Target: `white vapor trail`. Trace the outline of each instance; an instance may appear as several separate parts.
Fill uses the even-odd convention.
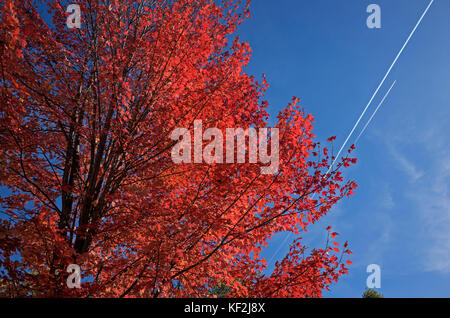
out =
[[[380,103],[379,103],[377,107],[369,119],[356,139],[354,143],[356,145],[358,142],[360,138],[372,120],[376,114],[379,109],[382,105],[392,89],[396,83],[396,81],[395,80],[387,92],[384,96]]]
[[[434,2],[434,0],[431,0],[423,13],[414,27],[400,50],[381,81],[367,104],[358,119],[344,142],[341,147],[339,151],[329,168],[326,174],[328,174],[331,170],[336,161],[357,127],[359,124],[362,118],[378,93],[383,84],[400,57],[407,45],[419,26],[429,10],[431,6]],[[269,263],[273,260],[290,237],[292,233],[290,232],[285,238],[282,243],[275,252],[270,259]]]
[[[358,119],[355,124],[339,151],[332,163],[330,167],[329,172],[331,170],[334,164],[339,157],[340,154],[346,145],[351,136],[369,107],[383,84],[400,57],[418,27],[427,13],[432,4],[433,4],[434,0],[431,0],[429,4],[418,21],[400,50],[389,68],[382,80],[373,94],[371,98]]]

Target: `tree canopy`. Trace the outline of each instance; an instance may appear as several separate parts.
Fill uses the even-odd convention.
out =
[[[245,72],[251,53],[250,46],[233,34],[249,12],[249,3],[231,0],[217,1],[195,0],[132,0],[79,1],[82,17],[81,28],[66,28],[66,6],[60,1],[44,0],[50,19],[43,17],[33,0],[0,0],[1,89],[0,94],[0,215],[0,279],[8,285],[1,291],[9,296],[72,297],[201,297],[211,295],[211,287],[223,284],[229,288],[228,297],[318,297],[348,269],[343,256],[351,253],[347,246],[336,241],[337,234],[327,227],[329,241],[324,247],[309,249],[302,242],[301,233],[322,217],[342,198],[352,194],[356,184],[343,178],[341,169],[357,161],[353,158],[340,158],[330,170],[333,154],[314,139],[313,117],[304,111],[296,97],[278,114],[275,126],[280,130],[279,169],[276,174],[261,174],[262,163],[174,163],[170,155],[174,142],[169,135],[177,126],[192,129],[195,120],[202,120],[204,128],[216,127],[222,131],[228,128],[268,127],[267,102],[263,100],[268,84],[264,78],[260,81]],[[292,231],[298,236],[271,275],[261,275],[267,264],[260,254],[274,233]],[[82,288],[69,289],[66,284],[68,264],[81,265]]]

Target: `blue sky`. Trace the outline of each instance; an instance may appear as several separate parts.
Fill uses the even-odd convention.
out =
[[[387,297],[450,297],[450,139],[450,0],[436,0],[400,58],[362,122],[361,128],[393,81],[397,79],[397,84],[359,142],[356,154],[359,163],[346,171],[346,176],[355,180],[359,186],[355,195],[342,201],[323,219],[311,227],[306,235],[302,235],[311,247],[324,247],[326,238],[325,226],[333,225],[341,240],[348,240],[353,251],[350,273],[345,276],[326,293],[324,297],[360,297],[365,288],[367,264],[381,265],[381,292]],[[251,61],[246,71],[258,77],[264,72],[270,84],[266,97],[270,104],[269,111],[273,117],[295,96],[299,97],[305,110],[315,116],[315,133],[322,142],[331,136],[337,136],[336,145],[340,147],[429,1],[425,0],[279,0],[253,0],[251,7],[251,18],[245,21],[238,31],[242,41],[248,41],[253,51]],[[381,5],[382,29],[368,29],[366,7],[372,3]],[[283,242],[286,234],[278,234],[262,255],[269,259]],[[283,244],[277,258],[281,258],[288,250],[288,244]]]
[[[409,43],[363,120],[360,129],[394,80],[397,84],[359,142],[357,150],[358,164],[347,171],[346,175],[360,184],[355,195],[342,201],[330,214],[314,225],[304,237],[311,247],[323,247],[325,243],[325,227],[332,224],[342,240],[348,240],[354,253],[349,275],[344,276],[324,297],[360,297],[366,286],[366,266],[373,263],[381,266],[381,292],[387,297],[450,297],[450,135],[450,0],[436,0]],[[262,72],[267,76],[270,86],[266,95],[272,117],[290,101],[293,95],[299,97],[305,110],[315,116],[315,133],[322,142],[329,136],[337,135],[336,146],[342,144],[417,21],[428,4],[429,0],[280,0],[276,1],[254,0],[251,7],[251,18],[244,22],[239,31],[241,40],[249,42],[253,52],[251,61],[246,71],[258,77]],[[374,2],[381,7],[382,29],[368,29],[366,7]],[[278,234],[262,255],[269,259],[284,240],[285,234]],[[284,244],[277,258],[285,254],[289,247]]]

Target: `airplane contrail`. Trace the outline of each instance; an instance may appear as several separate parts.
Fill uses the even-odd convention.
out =
[[[360,133],[356,139],[354,143],[356,145],[362,135],[376,114],[379,109],[382,105],[392,89],[396,83],[396,80],[395,80],[387,92],[384,96],[380,103],[379,103],[377,107]]]
[[[342,146],[339,151],[332,163],[328,172],[331,171],[334,164],[339,157],[340,154],[346,145],[351,136],[369,107],[383,84],[400,57],[413,35],[427,13],[432,4],[433,4],[434,0],[431,0],[429,4],[418,21],[413,29],[402,47],[395,58],[388,70],[376,89],[371,98],[358,119],[355,124]]]
[[[427,7],[412,30],[405,42],[392,63],[381,81],[378,86],[374,93],[358,119],[344,142],[335,158],[329,168],[326,174],[330,172],[334,164],[339,157],[340,154],[346,145],[348,141],[359,124],[359,123],[369,107],[383,84],[400,57],[404,50],[425,16],[434,2],[434,0],[431,0]],[[281,248],[286,242],[290,238],[291,232],[285,237],[282,243],[276,251],[271,257],[269,262],[271,262],[276,255],[277,255]],[[315,195],[314,193],[313,199]]]
[[[368,126],[375,115],[384,102],[387,97],[392,89],[396,83],[396,80],[395,80],[375,110],[364,127],[354,143],[356,145],[359,139],[362,135],[365,130]],[[281,244],[280,244],[275,252],[270,259],[269,264],[280,251],[281,249],[290,238],[292,235],[292,233],[288,233]],[[313,201],[315,197],[315,192],[312,197]],[[328,174],[330,170],[330,168],[327,173]]]

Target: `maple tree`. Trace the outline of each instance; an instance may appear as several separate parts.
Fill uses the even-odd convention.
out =
[[[203,120],[203,127],[217,127],[224,131],[228,127],[267,127],[267,102],[262,100],[268,85],[243,72],[251,53],[249,45],[232,34],[249,13],[249,2],[193,0],[132,0],[78,1],[83,16],[80,29],[67,29],[65,6],[59,1],[44,1],[51,20],[45,20],[32,0],[0,0],[0,51],[1,57],[0,146],[0,277],[2,293],[10,296],[71,297],[200,297],[211,295],[213,286],[227,286],[229,297],[317,297],[348,270],[342,256],[350,253],[346,243],[340,247],[329,227],[329,243],[322,248],[307,249],[298,236],[286,256],[276,264],[272,275],[262,275],[267,263],[259,254],[276,232],[291,231],[298,235],[323,216],[343,197],[351,195],[356,184],[343,178],[341,169],[357,161],[346,156],[328,171],[334,157],[314,139],[311,115],[306,114],[295,97],[278,115],[276,126],[280,132],[279,171],[272,175],[261,175],[261,164],[247,163],[238,164],[174,163],[169,154],[175,142],[168,137],[176,127],[192,127],[194,120]],[[82,269],[82,288],[70,289],[66,284],[68,264],[79,264]]]

